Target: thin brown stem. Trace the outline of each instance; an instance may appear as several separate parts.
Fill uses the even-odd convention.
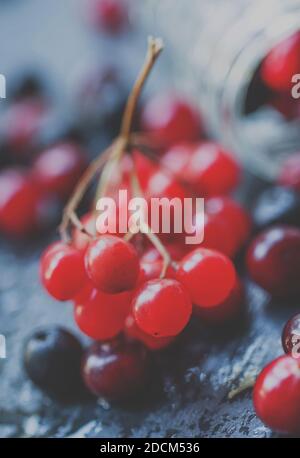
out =
[[[94,177],[101,169],[106,161],[111,151],[111,147],[107,149],[91,163],[82,176],[77,185],[71,197],[65,207],[63,212],[63,216],[62,221],[59,227],[59,231],[63,240],[67,241],[69,238],[67,232],[68,226],[71,219],[73,223],[79,230],[83,230],[83,227],[80,221],[76,215],[76,210],[87,188]]]
[[[161,52],[163,48],[163,43],[161,39],[154,39],[153,37],[149,37],[148,44],[148,51],[145,60],[144,64],[138,76],[131,92],[128,99],[125,110],[122,122],[121,128],[120,135],[128,139],[131,131],[134,114],[140,94],[150,72],[156,60]]]
[[[128,98],[121,124],[120,134],[116,141],[114,150],[109,160],[104,169],[99,181],[96,194],[96,202],[105,195],[111,178],[114,171],[121,159],[124,152],[129,145],[130,148],[130,136],[134,114],[142,89],[155,62],[163,48],[162,41],[159,39],[149,38],[147,54],[141,70],[135,82]]]
[[[68,230],[69,223],[72,222],[80,231],[85,232],[85,229],[76,214],[76,210],[88,186],[94,177],[100,170],[108,159],[104,171],[100,178],[96,194],[96,201],[106,193],[108,185],[114,170],[121,158],[125,150],[130,144],[130,136],[133,118],[134,114],[141,91],[150,72],[156,60],[163,48],[162,41],[159,39],[149,38],[148,49],[145,61],[131,92],[128,99],[121,126],[120,135],[107,150],[94,160],[87,169],[78,183],[73,194],[67,204],[63,212],[63,217],[59,229],[61,236],[65,241],[69,241]]]
[[[95,210],[98,201],[101,197],[105,196],[112,176],[121,158],[127,142],[123,137],[118,137],[111,152],[110,156],[103,169],[100,177],[95,196]]]

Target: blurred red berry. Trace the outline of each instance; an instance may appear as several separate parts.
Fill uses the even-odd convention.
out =
[[[202,142],[195,149],[184,171],[186,179],[188,180],[195,191],[200,197],[206,197],[227,194],[233,190],[238,184],[240,176],[240,168],[236,160],[219,145],[212,142]]]
[[[264,81],[270,88],[276,91],[288,91],[292,86],[292,76],[300,72],[300,32],[298,32],[293,35],[283,40],[272,49],[262,63],[261,74]]]
[[[38,135],[42,127],[45,120],[46,107],[43,101],[35,98],[31,98],[22,100],[11,105],[5,115],[3,121],[3,132],[5,144],[14,154],[25,153],[29,153],[37,146],[38,140]]]
[[[177,178],[183,180],[185,179],[185,170],[198,144],[194,143],[181,142],[173,145],[165,152],[161,159],[162,171],[164,168],[172,173]]]
[[[299,192],[300,192],[300,152],[295,154],[294,154],[285,160],[281,168],[278,179],[279,184],[292,188]]]
[[[126,0],[93,0],[92,19],[93,23],[100,29],[112,34],[118,33],[128,25],[128,4]]]
[[[228,197],[223,196],[221,197],[217,197],[206,199],[205,204],[205,209],[208,215],[213,221],[226,224],[229,229],[229,231],[227,239],[231,238],[231,245],[232,247],[231,252],[227,253],[232,258],[246,242],[249,239],[251,231],[251,221],[250,216],[248,213],[239,203]],[[226,231],[224,235],[225,237]]]
[[[83,152],[81,150],[76,144],[70,143],[60,143],[45,150],[38,156],[33,165],[32,176],[42,189],[46,190],[64,199],[68,197],[72,191],[83,172],[86,166],[86,159]]]
[[[41,191],[30,179],[27,172],[23,170],[10,168],[0,172],[0,230],[9,236],[16,237],[21,237],[30,235],[38,227],[39,206],[43,197]]]
[[[149,133],[157,143],[165,146],[184,141],[195,141],[201,136],[201,119],[199,114],[196,109],[180,96],[171,94],[159,94],[153,97],[146,103],[142,112],[142,129]]]

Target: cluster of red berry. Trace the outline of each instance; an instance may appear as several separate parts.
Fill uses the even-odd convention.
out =
[[[112,69],[107,69],[96,73],[88,83],[88,87],[81,88],[78,98],[80,103],[80,125],[70,126],[62,119],[56,120],[57,115],[53,109],[39,79],[31,75],[25,77],[11,95],[12,102],[1,114],[1,161],[4,162],[0,175],[0,231],[11,238],[25,238],[44,230],[58,223],[58,219],[63,205],[86,167],[86,155],[74,137],[73,126],[85,135],[87,130],[86,122],[91,126],[95,122],[97,130],[105,122],[110,124],[108,130],[112,130],[112,124],[119,121],[118,113],[124,104],[124,97],[122,84]],[[106,32],[115,34],[128,26],[129,6],[125,0],[93,0],[91,17],[97,27]]]
[[[63,204],[70,195],[76,183],[86,167],[86,155],[76,143],[68,140],[48,143],[45,138],[46,132],[49,128],[50,119],[52,115],[47,98],[32,77],[26,77],[15,93],[11,104],[7,106],[2,115],[1,122],[2,133],[1,140],[3,167],[0,173],[0,231],[11,237],[26,237],[37,231],[43,230],[56,223]]]
[[[110,174],[104,194],[114,196],[118,189],[128,190],[131,196],[136,191],[131,179],[133,173],[146,200],[154,197],[181,198],[200,195],[207,197],[205,217],[205,231],[207,235],[203,244],[195,247],[184,243],[184,233],[143,233],[122,235],[116,223],[116,229],[105,234],[96,227],[95,211],[91,211],[79,221],[67,204],[64,216],[76,223],[70,240],[57,242],[47,248],[41,259],[41,279],[47,291],[57,300],[73,300],[75,321],[83,333],[95,340],[102,342],[92,346],[87,355],[83,367],[83,374],[86,384],[92,392],[114,398],[127,394],[125,382],[121,385],[114,377],[122,369],[110,366],[112,351],[121,353],[119,365],[125,364],[122,357],[132,360],[132,348],[143,348],[142,354],[148,349],[157,350],[166,347],[181,333],[190,321],[193,307],[196,315],[209,322],[223,322],[239,313],[243,297],[243,290],[232,260],[247,240],[251,229],[250,219],[246,211],[227,194],[239,183],[240,168],[235,159],[218,144],[199,139],[203,136],[200,114],[185,99],[174,94],[165,94],[150,100],[144,107],[141,118],[141,124],[148,143],[148,148],[130,144],[120,154],[114,174]],[[123,369],[126,379],[132,380],[131,370],[143,376],[145,370],[138,370],[138,363],[144,364],[145,358],[135,350],[135,361],[129,364],[128,373]],[[125,112],[122,126],[127,124],[126,114],[131,112],[132,94]],[[74,193],[71,203],[85,180],[84,176]],[[153,66],[153,54],[144,66],[150,70],[149,61]],[[115,154],[119,145],[115,143],[109,154]],[[102,379],[109,378],[109,384],[103,388]],[[132,346],[134,341],[139,341],[142,347]],[[104,166],[111,165],[111,155]],[[105,174],[104,169],[100,178],[100,185]],[[159,51],[160,43],[153,42]],[[119,142],[123,140],[121,127]],[[114,216],[117,220],[120,207]],[[147,152],[151,144],[153,152]],[[99,365],[99,359],[107,361]],[[154,52],[153,43],[150,52]]]

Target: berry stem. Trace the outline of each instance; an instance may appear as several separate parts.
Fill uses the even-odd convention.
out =
[[[135,82],[132,90],[128,98],[122,122],[120,132],[120,136],[128,139],[130,135],[134,114],[140,94],[149,74],[159,55],[163,49],[163,44],[162,40],[157,38],[149,37],[148,42],[148,49],[144,64]]]
[[[128,142],[122,137],[118,137],[115,142],[115,146],[112,150],[107,162],[105,164],[100,177],[95,196],[95,209],[96,207],[97,201],[105,195],[107,191],[108,186],[114,171],[115,171],[118,164],[121,158],[125,148]]]
[[[76,210],[88,186],[97,173],[104,167],[103,172],[100,177],[96,193],[95,202],[105,195],[111,176],[127,147],[130,147],[130,139],[132,123],[134,114],[141,91],[155,62],[163,48],[162,40],[150,37],[148,43],[148,49],[145,61],[128,98],[121,125],[120,134],[112,144],[91,163],[79,181],[74,191],[63,212],[63,217],[59,229],[62,238],[65,242],[69,242],[68,227],[70,222],[81,231],[88,235],[90,235],[83,226],[76,214]]]
[[[143,87],[151,70],[163,48],[162,40],[149,37],[148,44],[148,48],[145,61],[129,95],[123,116],[121,126],[120,133],[115,143],[115,147],[106,165],[105,166],[100,178],[96,193],[96,202],[105,195],[110,179],[122,156],[126,148],[131,146],[130,138],[133,119],[139,98]]]
[[[64,208],[62,221],[59,227],[59,231],[63,240],[68,242],[69,238],[67,231],[70,220],[80,231],[84,231],[84,228],[80,221],[76,215],[76,210],[87,188],[94,177],[101,169],[105,163],[111,151],[112,146],[107,149],[93,161],[91,163],[82,176],[77,185],[70,199]]]

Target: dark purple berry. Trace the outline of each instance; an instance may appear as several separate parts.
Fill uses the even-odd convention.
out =
[[[30,379],[41,389],[50,395],[64,400],[76,398],[81,386],[81,381],[80,368],[82,356],[82,346],[75,336],[65,329],[57,326],[51,326],[36,330],[26,341],[24,347],[24,367]]]
[[[260,194],[252,209],[253,221],[257,230],[265,229],[268,226],[276,224],[281,224],[300,225],[300,196],[294,190],[279,186],[274,186],[267,189]]]

